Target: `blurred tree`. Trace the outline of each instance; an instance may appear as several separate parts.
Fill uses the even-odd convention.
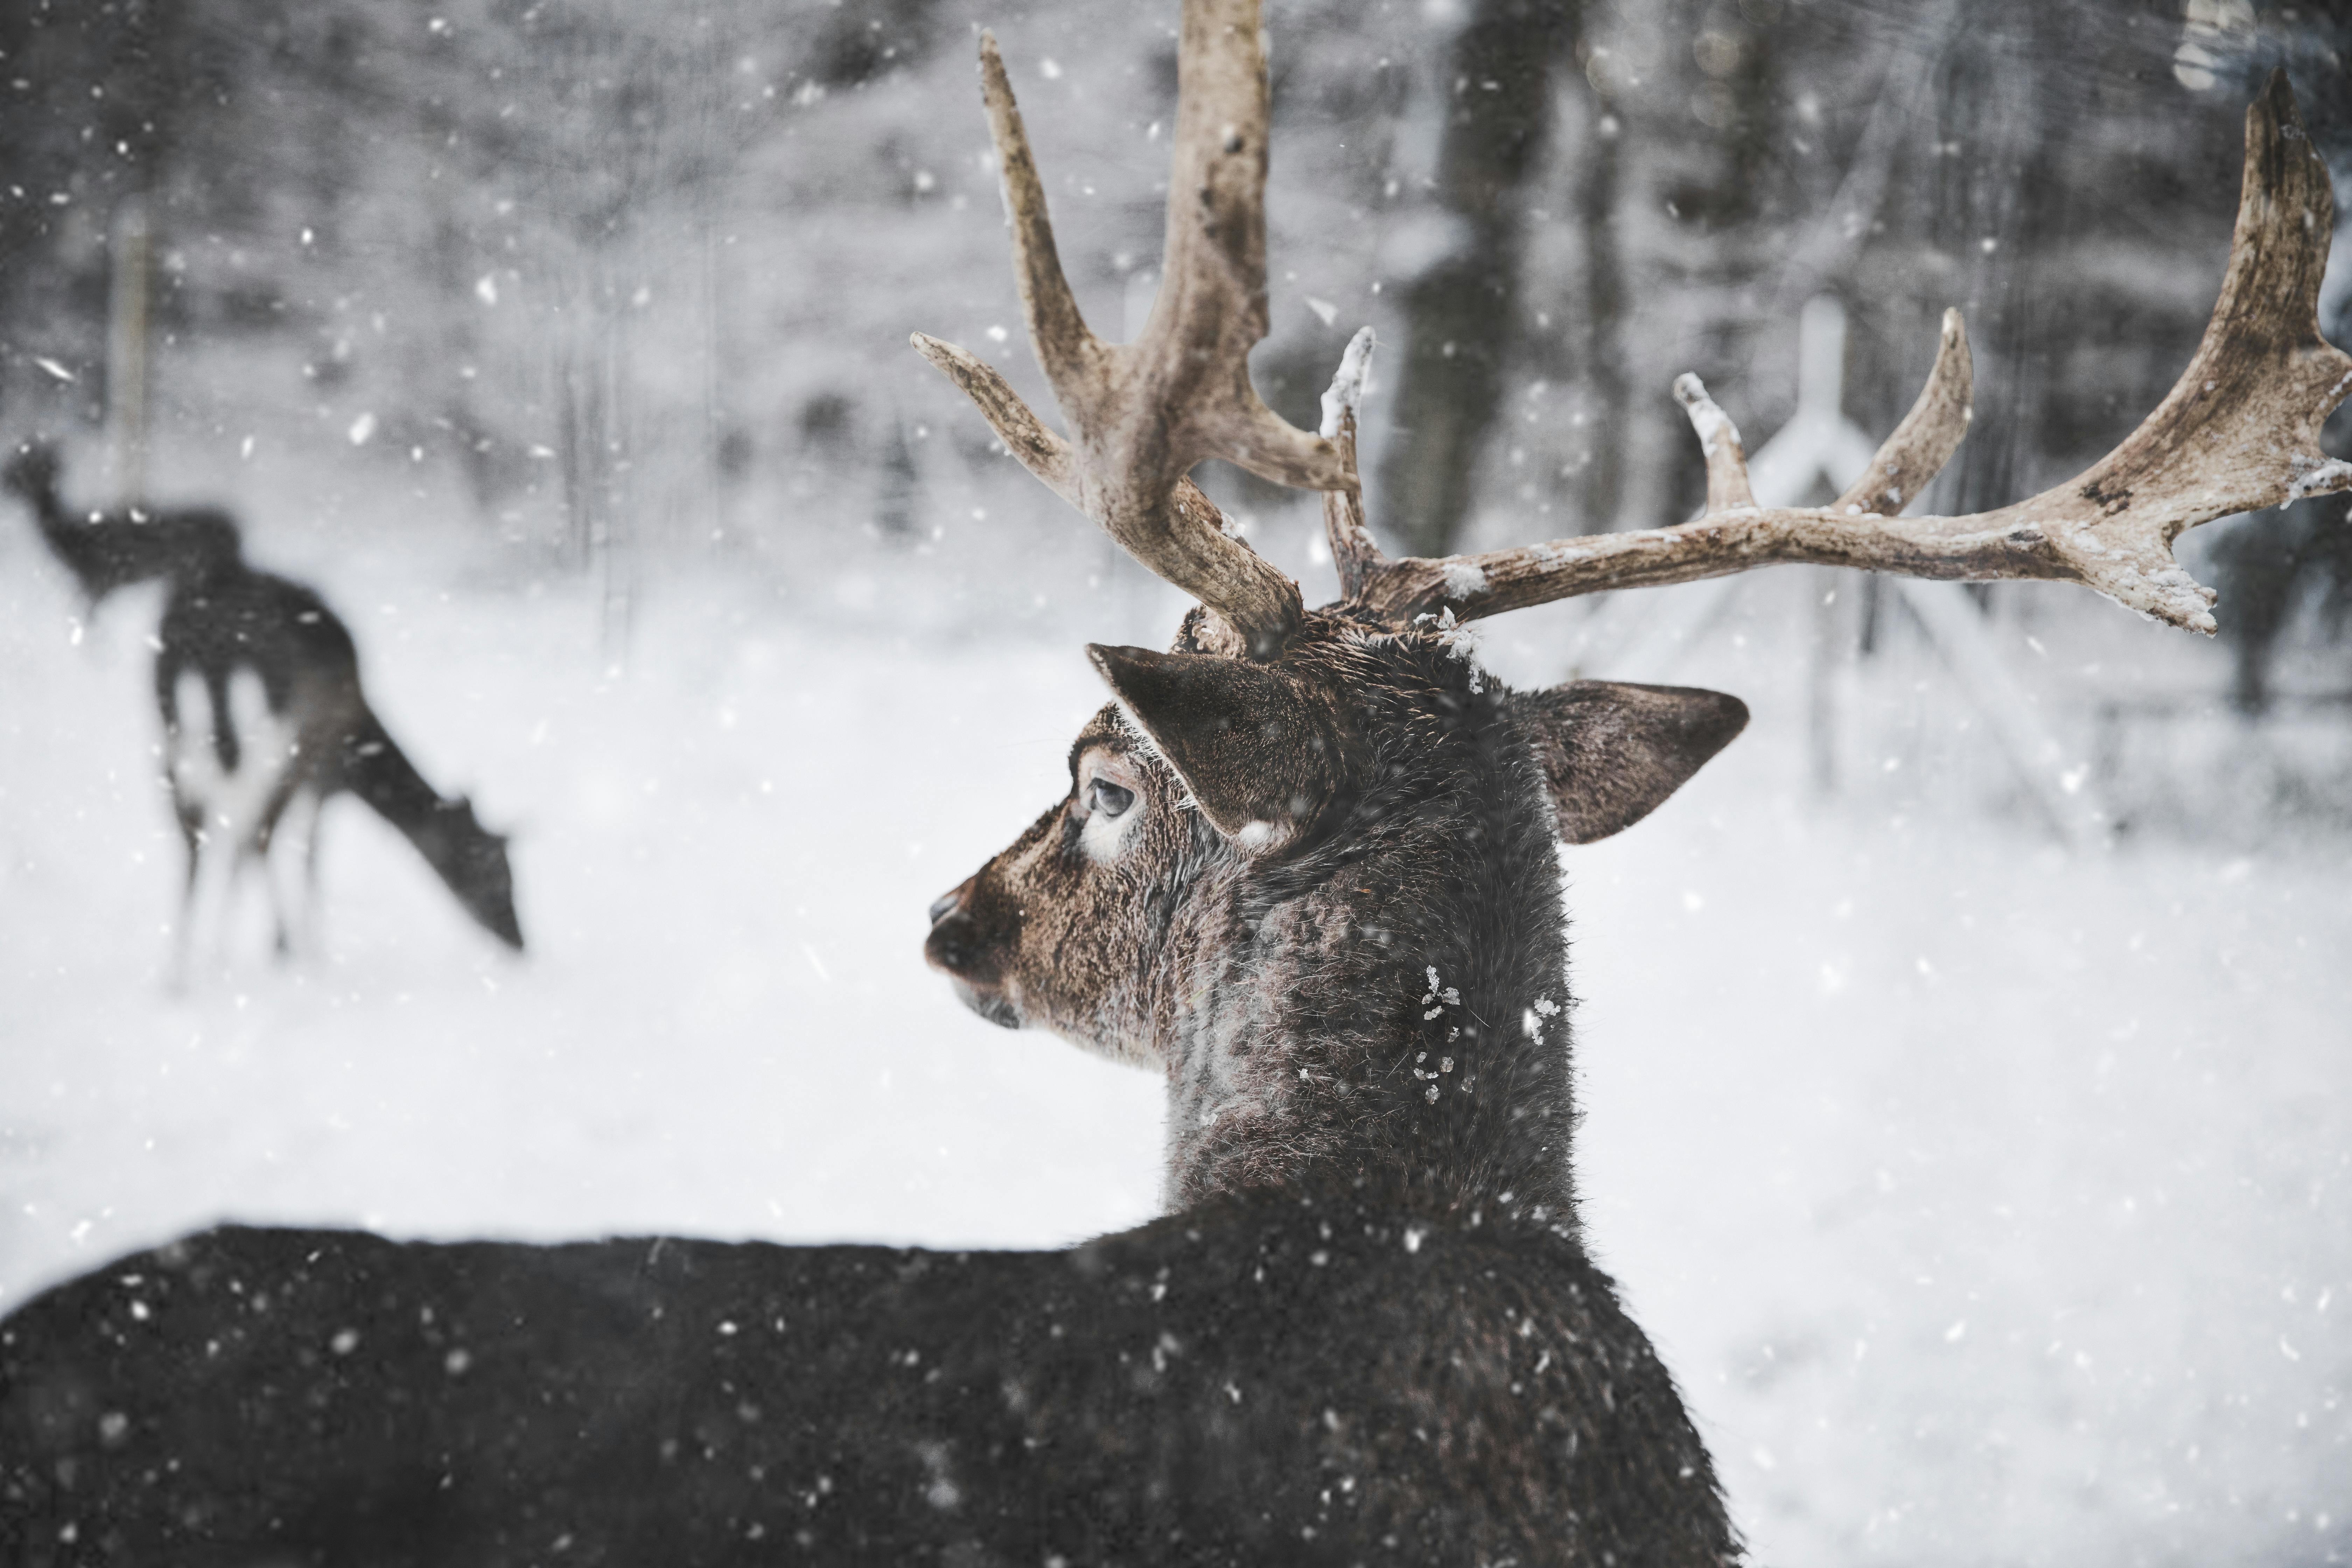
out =
[[[145,195],[157,233],[158,424],[231,450],[251,431],[331,466],[402,464],[406,494],[440,471],[503,534],[578,564],[679,541],[785,534],[825,506],[929,521],[932,497],[998,462],[961,420],[912,472],[897,425],[931,407],[927,373],[898,347],[909,324],[971,337],[1014,323],[963,32],[986,8],[914,0],[780,7],[751,0],[645,9],[605,0],[26,0],[0,11],[0,388],[12,423],[94,422],[104,405],[110,230],[123,198]],[[1367,314],[1399,348],[1367,442],[1379,521],[1412,550],[1452,548],[1475,513],[1509,511],[1515,534],[1669,521],[1696,497],[1701,468],[1665,384],[1690,367],[1759,438],[1789,412],[1796,313],[1822,289],[1849,305],[1849,411],[1884,429],[1916,393],[1946,303],[1969,310],[1984,395],[1939,505],[1989,505],[2058,479],[2130,426],[2177,374],[2209,306],[2234,185],[2237,111],[2260,70],[2286,62],[2321,144],[2343,158],[2345,20],[2276,0],[1929,0],[1900,7],[1866,0],[1301,0],[1276,18],[1280,147],[1274,170],[1274,334],[1256,360],[1268,399],[1307,419],[1340,342]],[[1004,28],[1078,287],[1148,301],[1171,71],[1167,8],[1058,0]],[[1273,530],[1292,500],[1248,497]]]
[[[1784,326],[1769,298],[1785,253],[1788,213],[1802,209],[1804,160],[1790,157],[1783,135],[1785,6],[1777,0],[1673,0],[1668,5],[1588,7],[1576,53],[1581,70],[1560,95],[1563,105],[1582,104],[1583,115],[1563,115],[1563,140],[1574,139],[1565,175],[1554,178],[1545,204],[1558,233],[1538,251],[1550,265],[1530,276],[1533,321],[1522,321],[1530,401],[1553,379],[1565,383],[1570,408],[1542,462],[1528,464],[1584,530],[1655,526],[1690,514],[1703,486],[1686,424],[1666,393],[1675,372],[1696,371],[1746,416],[1785,411],[1794,388],[1780,354],[1756,355],[1757,339],[1774,340]],[[1530,417],[1503,456],[1534,458],[1543,438]],[[1523,469],[1514,499],[1544,504]]]
[[[1517,336],[1527,187],[1549,121],[1551,67],[1570,54],[1576,40],[1581,0],[1477,0],[1454,45],[1438,174],[1439,201],[1448,226],[1440,255],[1407,286],[1407,338],[1392,437],[1382,461],[1383,524],[1408,553],[1449,553],[1468,511],[1476,464],[1501,398],[1505,369]]]
[[[2232,705],[2248,716],[2261,716],[2272,706],[2271,665],[2279,641],[2307,596],[2328,637],[2338,637],[2352,609],[2352,533],[2341,497],[2316,499],[2250,515],[2224,532],[2213,547],[2214,578],[2222,595],[2221,625],[2233,654]]]
[[[94,422],[104,406],[105,331],[110,253],[119,216],[131,203],[147,203],[168,183],[170,156],[195,152],[204,142],[204,110],[224,89],[203,53],[188,49],[180,10],[139,0],[108,0],[90,5],[53,5],[44,2],[0,12],[0,145],[9,150],[5,189],[0,189],[0,325],[36,328],[30,338],[10,330],[8,366],[21,375],[43,358],[78,376],[68,407]]]

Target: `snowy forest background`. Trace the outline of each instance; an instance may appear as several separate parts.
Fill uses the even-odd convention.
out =
[[[1003,40],[1081,302],[1107,336],[1139,322],[1156,280],[1176,7],[1131,0],[15,0],[0,11],[0,437],[61,438],[77,502],[221,500],[241,517],[255,560],[318,586],[354,628],[373,703],[430,777],[513,830],[527,961],[496,953],[389,829],[346,801],[326,826],[327,962],[273,968],[258,923],[183,997],[161,989],[179,850],[160,787],[146,664],[153,597],[85,606],[25,523],[0,521],[0,1300],[214,1217],[364,1223],[399,1235],[566,1237],[626,1231],[1045,1246],[1141,1220],[1156,1207],[1158,1085],[965,1016],[919,959],[924,909],[1063,791],[1066,740],[1100,699],[1079,643],[1164,641],[1181,603],[1026,477],[905,341],[918,328],[984,353],[1047,408],[1023,339],[971,59],[979,25]],[[2342,497],[2200,529],[2182,555],[2222,596],[2218,643],[2146,625],[2076,589],[1977,590],[1959,626],[1887,584],[1811,568],[1549,607],[1489,624],[1484,657],[1518,685],[1591,674],[1719,686],[1751,703],[1750,731],[1650,823],[1569,857],[1591,1231],[1690,1395],[1763,1562],[2339,1563],[2352,1548],[2352,538]],[[2185,364],[2218,286],[2237,197],[2242,110],[2263,71],[2283,64],[2352,209],[2352,22],[2273,0],[1268,0],[1276,87],[1265,396],[1302,424],[1356,326],[1381,335],[1364,447],[1374,530],[1422,553],[1679,520],[1704,492],[1669,380],[1697,370],[1758,448],[1792,419],[1808,302],[1843,303],[1843,412],[1874,438],[1909,405],[1949,303],[1967,311],[1979,372],[1974,431],[1921,510],[1980,510],[2064,479],[2122,437]],[[1334,591],[1311,503],[1212,464],[1208,487],[1315,601]],[[2322,327],[2352,343],[2352,227],[2339,227]]]

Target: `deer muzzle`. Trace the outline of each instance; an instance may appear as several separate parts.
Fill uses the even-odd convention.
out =
[[[974,913],[972,893],[979,879],[975,876],[930,905],[931,928],[925,942],[925,957],[930,966],[950,977],[960,998],[979,1016],[1007,1029],[1023,1026],[1018,1010],[1003,986],[1004,955],[1013,950],[1017,934],[989,931]]]

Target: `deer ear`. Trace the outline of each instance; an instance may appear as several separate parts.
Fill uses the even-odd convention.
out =
[[[1087,654],[1125,711],[1182,780],[1197,805],[1220,832],[1251,849],[1273,847],[1292,839],[1332,798],[1339,774],[1339,749],[1329,710],[1309,689],[1281,671],[1243,659],[1205,655],[1163,654],[1138,647],[1089,645]]]
[[[1560,837],[1573,845],[1593,842],[1623,830],[1652,812],[1743,730],[1748,717],[1747,707],[1737,698],[1703,689],[1597,681],[1575,681],[1554,689],[1514,695],[1513,708],[1535,745],[1553,796]]]

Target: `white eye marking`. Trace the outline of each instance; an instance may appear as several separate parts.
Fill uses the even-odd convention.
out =
[[[1139,808],[1142,798],[1141,781],[1113,755],[1082,763],[1079,802],[1083,815],[1079,843],[1089,858],[1097,865],[1108,865],[1125,852],[1134,826],[1146,814]]]

